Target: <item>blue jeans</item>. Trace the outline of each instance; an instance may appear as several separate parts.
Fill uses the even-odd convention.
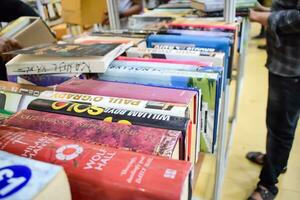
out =
[[[300,109],[300,77],[291,78],[289,77],[283,77],[269,73],[269,89],[268,93],[267,116],[266,120],[267,128],[266,156],[260,176],[260,182],[258,183],[269,189],[272,193],[277,194],[278,188],[275,186],[278,182],[278,177],[283,169],[287,165],[294,138],[296,128],[299,117]]]

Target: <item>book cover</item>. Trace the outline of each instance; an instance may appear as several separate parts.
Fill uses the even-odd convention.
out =
[[[7,112],[14,113],[22,109],[25,109],[30,102],[37,98],[34,96],[32,96],[24,94],[14,93],[15,92],[0,91],[0,109],[1,109]]]
[[[35,86],[27,84],[20,84],[12,82],[6,81],[0,81],[0,91],[5,91],[17,93],[24,94],[26,94],[34,96],[39,96],[41,92],[49,90],[52,90],[52,88],[48,88],[44,87]]]
[[[212,66],[212,62],[201,61],[197,60],[189,60],[171,59],[166,59],[162,57],[163,58],[151,58],[148,56],[147,56],[143,58],[134,58],[122,56],[120,56],[115,60],[126,61],[137,61],[139,62],[144,61],[154,63],[163,63],[172,65],[173,64],[193,65],[200,67],[207,66]]]
[[[36,46],[25,49],[15,51],[9,53],[17,53],[18,55],[6,64],[7,72],[8,75],[18,75],[41,74],[70,74],[93,73],[101,73],[105,71],[110,62],[123,53],[130,47],[132,46],[132,43],[122,44],[95,44],[91,45],[71,44],[58,44],[43,46]]]
[[[181,137],[181,132],[171,130],[132,125],[127,125],[132,123],[125,120],[118,120],[117,123],[108,123],[112,121],[107,117],[105,121],[84,118],[72,116],[67,116],[54,113],[50,113],[32,110],[23,110],[6,120],[4,124],[10,126],[43,132],[47,132],[57,136],[95,144],[105,145],[110,147],[127,149],[133,151],[167,157],[167,158],[172,158],[173,154],[180,156],[176,158],[181,160],[184,156],[179,154],[180,149],[184,147],[180,144],[174,153],[176,145],[178,144]]]
[[[127,124],[141,125],[143,126],[163,128],[167,129],[185,131],[187,127],[189,120],[188,118],[172,116],[168,115],[160,114],[149,113],[142,111],[135,111],[123,109],[110,108],[108,107],[106,108],[87,104],[74,102],[69,102],[55,101],[43,99],[35,99],[28,104],[28,109],[55,113],[65,115],[75,116],[100,120],[110,122],[117,122]]]
[[[203,63],[202,67],[203,66],[216,66],[220,67],[224,66],[225,59],[224,57],[224,53],[218,52],[212,52],[194,51],[182,50],[163,48],[131,48],[126,51],[126,53],[127,57],[132,58],[140,58],[161,59],[159,60],[164,59],[170,60],[189,61],[196,61],[200,62],[199,65],[202,61]],[[196,63],[194,63],[190,62],[191,65],[196,65]],[[184,64],[190,64],[188,63],[181,63]],[[119,60],[120,56],[117,60]]]
[[[220,77],[218,73],[209,73],[193,71],[180,71],[175,69],[171,70],[166,69],[162,69],[159,67],[138,67],[132,68],[132,66],[127,67],[123,65],[122,67],[112,65],[107,69],[106,73],[99,76],[100,80],[115,81],[139,84],[146,84],[158,86],[169,86],[177,88],[195,88],[199,89],[202,94],[202,112],[202,117],[197,120],[198,128],[201,124],[200,120],[204,121],[204,126],[201,127],[201,131],[202,141],[201,150],[204,152],[213,152],[214,147],[215,143],[215,138],[217,134],[219,103],[219,97],[218,93],[221,89]],[[205,111],[204,108],[208,108]]]
[[[135,99],[124,98],[104,96],[73,93],[53,91],[45,91],[38,97],[41,99],[60,101],[66,102],[70,101],[80,103],[88,104],[101,107],[108,108],[125,109],[134,111],[138,111],[156,114],[161,114],[174,116],[183,117],[188,116],[189,109],[187,105],[183,104],[164,102],[150,101]]]
[[[0,150],[0,172],[1,176],[0,183],[0,199],[11,200],[23,199],[26,200],[32,199],[32,200],[55,199],[61,199],[70,200],[71,198],[70,187],[68,182],[67,177],[62,167],[38,161],[22,157],[9,153]],[[2,140],[0,144],[3,142]]]
[[[21,84],[28,84],[32,85],[45,87],[54,86],[58,84],[60,84],[72,78],[77,77],[84,80],[85,76],[84,74],[34,74],[32,75],[19,75],[21,76],[15,75],[8,75],[8,81],[15,82]]]
[[[130,43],[132,42],[134,46],[136,46],[146,40],[143,38],[126,37],[118,36],[101,36],[89,35],[85,35],[79,37],[74,40],[74,43],[83,44],[115,44],[126,43]]]
[[[114,97],[127,98],[155,101],[162,102],[166,102],[184,104],[190,104],[193,100],[197,93],[193,91],[182,90],[178,89],[172,89],[156,87],[137,85],[121,83],[110,82],[106,81],[90,80],[85,80],[73,79],[63,83],[57,86],[56,89],[58,91],[78,93],[84,94],[99,95]],[[88,85],[90,87],[85,87]]]
[[[71,43],[73,44],[43,44],[26,48],[9,52],[11,54],[25,54],[43,56],[51,56],[70,57],[74,57],[95,56],[104,56],[119,46],[119,44],[91,44],[87,45],[81,44],[75,44]]]
[[[0,127],[0,134],[0,149],[18,155],[63,166],[69,179],[72,193],[72,198],[75,200],[83,199],[87,200],[102,199],[120,200],[130,196],[130,199],[183,200],[192,198],[187,194],[189,182],[188,178],[192,167],[191,163],[182,161],[170,160],[154,156],[126,151],[68,140],[32,131],[9,127]]]

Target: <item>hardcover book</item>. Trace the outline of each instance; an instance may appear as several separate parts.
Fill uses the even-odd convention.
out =
[[[23,110],[6,120],[4,124],[10,126],[43,132],[47,132],[57,136],[76,140],[91,143],[117,148],[121,148],[143,153],[167,157],[168,158],[183,159],[183,155],[179,151],[184,149],[179,140],[181,137],[181,132],[177,131],[132,125],[127,125],[132,123],[127,120],[118,120],[117,123],[108,123],[113,120],[108,116],[104,121],[64,115],[31,110]]]
[[[0,199],[11,200],[16,200],[20,199],[29,200],[45,200],[58,199],[71,200],[70,186],[68,182],[67,177],[62,167],[38,161],[18,156],[0,150],[0,172],[1,176],[0,183]],[[0,141],[1,147],[2,150],[4,145],[3,141]]]
[[[129,43],[124,44],[95,44],[91,45],[75,44],[45,44],[14,51],[9,54],[20,54],[6,64],[7,71],[8,75],[18,75],[41,74],[64,74],[68,73],[72,74],[91,73],[101,73],[105,71],[110,62],[120,55],[128,48],[133,45]]]
[[[102,199],[120,200],[129,197],[132,199],[143,199],[148,200],[152,199],[163,200],[182,200],[191,199],[189,175],[192,167],[191,163],[181,161],[164,159],[160,157],[143,154],[78,142],[32,131],[10,127],[0,127],[0,136],[0,149],[18,155],[63,166],[65,169],[70,183],[73,200],[79,200],[83,199],[87,200]]]
[[[74,79],[57,86],[56,89],[59,91],[79,93],[85,94],[98,95],[123,98],[131,98],[152,101],[166,102],[182,104],[188,105],[189,111],[185,117],[189,118],[192,122],[192,133],[195,134],[196,130],[196,124],[198,113],[199,106],[198,108],[199,97],[197,92],[193,90],[185,90],[170,88],[155,87],[139,85],[112,82],[91,80],[82,80]],[[191,136],[188,135],[187,138],[188,142],[187,146],[188,152],[190,152],[191,142]],[[86,85],[90,85],[87,89]],[[190,155],[190,153],[187,154]]]

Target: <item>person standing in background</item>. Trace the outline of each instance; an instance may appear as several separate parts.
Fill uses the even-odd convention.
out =
[[[118,0],[119,13],[120,19],[120,24],[122,29],[124,29],[128,28],[128,18],[133,15],[142,13],[143,11],[143,4],[142,0]]]
[[[251,200],[274,200],[278,192],[277,184],[279,175],[286,171],[289,157],[292,147],[300,112],[300,19],[300,0],[274,0],[271,10],[263,7],[256,10],[250,10],[250,19],[261,24],[267,28],[267,52],[268,56],[266,65],[269,71],[267,114],[266,120],[267,130],[266,153],[256,152],[249,152],[246,157],[253,162],[262,165],[263,167],[259,176],[260,180],[255,190],[248,199]]]

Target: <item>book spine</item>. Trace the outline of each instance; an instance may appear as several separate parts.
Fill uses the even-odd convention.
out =
[[[38,131],[51,133],[57,136],[64,137],[81,141],[106,145],[112,147],[130,149],[130,150],[145,153],[168,157],[168,158],[172,157],[174,148],[181,136],[181,132],[162,129],[138,126],[133,126],[117,123],[109,123],[97,120],[90,120],[88,119],[43,112],[31,110],[23,110],[4,122],[5,125],[18,127]]]
[[[184,182],[187,178],[190,172],[192,167],[190,163],[182,161],[170,160],[148,155],[93,145],[60,138],[27,130],[1,126],[0,132],[0,149],[14,154],[63,166],[65,169],[70,183],[72,194],[72,198],[76,200],[82,199],[89,200],[96,199],[100,197],[104,199],[124,199],[124,197],[130,197],[130,199],[140,199],[175,200],[179,200],[184,186]]]
[[[123,109],[107,108],[80,103],[74,102],[69,102],[55,101],[43,99],[35,99],[28,105],[28,109],[36,110],[40,111],[56,113],[66,115],[75,116],[94,119],[101,120],[109,122],[123,122],[127,124],[131,124],[158,128],[162,128],[174,130],[185,131],[189,118],[177,117],[168,115],[158,114],[149,113],[140,111],[135,111]]]
[[[180,117],[186,117],[187,115],[188,109],[186,105],[170,103],[150,101],[141,100],[124,98],[112,97],[103,96],[95,95],[89,95],[74,93],[59,92],[49,91],[44,91],[38,98],[59,101],[71,101],[81,103],[85,103],[93,105],[107,108],[126,109],[134,111],[141,111],[156,114],[163,114]]]

